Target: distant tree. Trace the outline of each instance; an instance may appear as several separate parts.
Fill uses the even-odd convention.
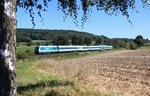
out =
[[[31,46],[32,44],[32,40],[30,40],[26,42],[27,44],[27,46]]]
[[[50,45],[51,43],[51,41],[47,41],[46,40],[45,45]]]
[[[73,45],[83,45],[84,44],[84,40],[83,37],[78,36],[74,35],[71,39],[72,46]]]
[[[140,47],[144,44],[144,40],[142,36],[140,35],[138,35],[134,40],[134,42],[138,45],[136,46]]]
[[[103,35],[99,36],[98,36],[95,41],[96,45],[99,45],[102,44],[100,45],[107,44],[110,42],[110,39],[107,37]]]
[[[76,35],[72,35],[74,36],[71,38],[71,41],[72,45],[79,45],[79,39]]]
[[[101,38],[97,38],[95,41],[95,45],[100,45],[101,43]]]
[[[130,49],[133,50],[137,49],[137,46],[135,42],[131,42],[130,45]]]
[[[100,37],[96,39],[96,44],[98,45],[102,44],[100,45],[104,44],[104,38],[102,37]]]
[[[17,37],[17,42],[28,42],[32,40],[30,37],[26,37],[26,36],[21,35]]]
[[[30,36],[31,39],[32,37],[32,40],[41,40],[40,36],[41,35],[37,34],[32,33]],[[26,33],[27,35],[27,32]]]
[[[118,38],[113,38],[115,39],[111,39],[111,45],[115,48],[125,48],[126,46],[125,40],[124,42],[123,40]]]
[[[69,45],[70,44],[69,39],[67,36],[62,35],[58,35],[56,41],[54,41],[54,44],[57,45]]]
[[[84,44],[88,45],[92,44],[92,38],[86,37],[84,39]]]
[[[84,45],[85,43],[84,42],[84,38],[80,36],[73,35],[73,38],[72,36],[71,41],[72,45]]]
[[[79,37],[78,40],[79,40],[78,44],[80,45],[84,45],[84,38],[83,37]]]

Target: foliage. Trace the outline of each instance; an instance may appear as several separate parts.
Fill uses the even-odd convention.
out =
[[[102,36],[97,36],[95,37],[95,41],[96,45],[101,45],[105,44],[109,42],[109,38],[105,36],[101,35]]]
[[[31,40],[27,42],[27,46],[31,46],[32,44],[32,40]]]
[[[17,35],[17,42],[30,42],[32,39],[30,37],[22,35]]]
[[[46,45],[57,44],[59,42],[58,46],[59,44],[64,45],[70,45],[68,44],[77,45],[90,45],[94,43],[96,45],[111,45],[115,48],[125,48],[130,47],[130,43],[133,41],[133,39],[127,38],[113,38],[111,39],[107,37],[102,35],[100,36],[84,32],[69,30],[51,30],[33,29],[17,29],[17,41],[18,41],[17,45],[23,44],[24,45]],[[147,45],[150,44],[150,41],[147,39],[142,39],[144,38],[140,36],[136,36],[139,37],[135,39],[134,38],[134,42],[139,46],[142,46],[143,44]],[[25,44],[19,42],[26,42]],[[57,40],[58,42],[56,42]]]
[[[85,39],[84,37],[84,42],[87,46],[88,45],[92,44],[92,39],[87,37]]]
[[[136,46],[141,47],[143,44],[144,46],[144,40],[142,36],[140,35],[138,35],[134,40],[134,42],[138,45]]]
[[[65,17],[69,16],[72,17],[76,25],[77,23],[78,25],[78,19],[77,21],[78,16],[78,12],[81,10],[83,11],[83,15],[81,20],[82,22],[82,28],[85,22],[86,22],[92,11],[92,8],[95,7],[96,7],[97,11],[103,11],[107,14],[109,15],[116,14],[116,15],[120,13],[124,16],[126,16],[130,23],[129,14],[129,9],[134,10],[136,10],[136,4],[135,0],[102,0],[79,0],[77,3],[77,0],[57,0],[58,2],[58,9],[59,9],[64,13]],[[17,3],[18,7],[23,8],[28,12],[29,12],[33,26],[35,26],[34,16],[36,11],[38,15],[40,16],[38,17],[42,17],[41,12],[46,11],[47,7],[48,9],[48,3],[52,0],[41,0],[43,1],[35,0],[17,0]],[[149,6],[149,0],[141,0],[143,4],[143,6]]]
[[[73,35],[71,39],[71,40],[72,45],[84,45],[85,44],[85,40],[83,39],[88,38],[92,39],[94,35],[89,37],[90,36],[83,36],[85,37],[81,36]]]
[[[53,41],[53,44],[56,45],[69,45],[70,43],[68,37],[64,35],[58,35],[56,40]]]
[[[20,46],[18,47],[17,48],[16,55],[18,60],[19,59],[27,59],[31,58],[34,54],[34,48],[36,47],[32,46]]]
[[[58,42],[58,45],[70,45],[68,44],[77,45],[93,45],[93,42],[96,45],[111,45],[115,48],[130,48],[130,43],[133,42],[133,39],[125,38],[113,38],[111,39],[103,35],[99,36],[92,34],[84,32],[75,31],[71,30],[51,30],[33,29],[17,29],[17,41],[19,41],[17,44],[18,45],[50,45],[52,44],[57,45]],[[150,44],[150,41],[147,39],[143,39],[143,36],[141,39],[141,36],[136,36],[139,38],[134,39],[134,41],[138,46],[140,46],[144,44],[146,45]],[[30,38],[30,40],[23,40],[27,38]],[[25,41],[26,42],[25,44],[22,42],[21,41]],[[137,44],[138,42],[140,45]],[[34,37],[35,35],[36,37],[36,38]],[[33,40],[36,39],[38,40]],[[32,43],[31,41],[32,39]]]
[[[136,43],[132,42],[130,44],[130,49],[133,50],[137,49],[137,47]]]
[[[125,42],[123,40],[116,38],[117,39],[112,39],[112,45],[116,48],[124,48],[125,46]]]
[[[75,35],[73,35],[71,39],[72,46],[73,45],[80,45],[84,44],[82,37],[78,37]]]
[[[150,49],[150,45],[148,46],[143,46],[139,48],[143,49]]]
[[[84,41],[83,37],[79,37],[78,40],[78,45],[84,45]]]
[[[29,38],[33,40],[42,40],[51,41],[55,41],[59,35],[66,36],[67,36],[67,38],[71,40],[75,35],[77,38],[83,38],[87,37],[92,38],[94,37],[94,35],[89,33],[76,31],[70,30],[50,30],[34,29],[17,29],[17,42],[27,42],[27,41],[23,39],[28,38]]]

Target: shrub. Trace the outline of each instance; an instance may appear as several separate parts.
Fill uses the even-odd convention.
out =
[[[130,45],[130,49],[133,50],[137,49],[137,45],[133,42],[131,42]]]
[[[17,53],[17,59],[27,59],[34,55],[34,54],[31,50],[27,49],[26,51],[20,52]]]

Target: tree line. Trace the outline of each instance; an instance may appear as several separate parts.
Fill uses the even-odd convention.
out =
[[[51,30],[33,29],[17,29],[17,41],[19,45],[20,43],[18,42],[26,42],[25,44],[29,46],[32,45],[111,45],[115,48],[132,48],[134,49],[141,46],[145,44],[149,44],[147,43],[150,42],[148,39],[144,39],[141,35],[138,35],[135,39],[125,38],[109,38],[103,35],[100,36],[85,32],[81,32],[72,30]],[[41,40],[43,41],[38,41]],[[33,42],[34,41],[36,42]]]

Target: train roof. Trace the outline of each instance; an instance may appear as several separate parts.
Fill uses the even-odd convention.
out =
[[[107,47],[110,47],[108,45],[95,45],[95,46],[86,46],[86,45],[58,45],[58,46],[55,45],[48,45],[48,46],[45,46],[45,45],[40,45],[35,47],[99,47],[101,46],[104,47],[107,46]],[[111,46],[110,46],[111,47]]]

